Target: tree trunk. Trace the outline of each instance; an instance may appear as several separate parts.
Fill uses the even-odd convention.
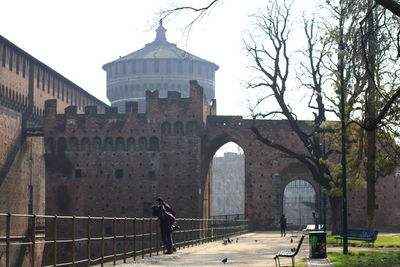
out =
[[[376,172],[375,168],[376,158],[376,129],[374,129],[366,132],[367,141],[366,154],[367,158],[366,169],[367,193],[367,226],[369,230],[373,230],[375,223],[375,188]],[[377,49],[376,36],[373,25],[374,25],[374,12],[372,12],[369,17],[368,22],[368,30],[369,34],[368,41],[368,60],[367,65],[369,68],[369,72],[368,87],[366,93],[367,100],[366,103],[366,120],[368,126],[376,120],[376,94],[375,90],[374,79],[376,60],[375,54]],[[373,1],[369,0],[369,9],[374,5]]]
[[[341,217],[342,219],[341,210],[341,197],[333,197],[329,196],[329,200],[331,208],[332,213],[331,218],[332,230],[332,234],[335,235],[341,234]]]

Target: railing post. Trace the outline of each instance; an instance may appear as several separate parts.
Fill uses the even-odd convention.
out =
[[[126,253],[126,249],[127,233],[127,217],[125,217],[124,222],[124,238],[123,245],[124,255],[123,262],[126,263],[126,257],[127,259]]]
[[[31,233],[32,244],[31,257],[31,266],[34,267],[35,267],[35,256],[36,238],[36,214],[33,214],[31,228],[32,226]]]
[[[134,218],[133,223],[133,259],[135,262],[136,258],[136,218]]]
[[[149,219],[149,229],[148,227],[149,231],[148,229],[149,233],[149,243],[150,257],[152,257],[152,221],[153,220]]]
[[[90,216],[86,217],[88,218],[87,225],[87,255],[88,265],[86,266],[90,266],[91,264],[91,233],[90,234],[91,230],[90,226],[91,222],[91,218]]]
[[[75,265],[75,235],[76,235],[75,231],[76,231],[75,229],[76,219],[75,215],[73,215],[72,220],[72,266],[74,267]]]
[[[145,230],[145,221],[143,217],[142,219],[142,237],[141,242],[142,240],[141,244],[142,242],[142,260],[144,257],[145,252],[144,249],[144,244],[145,234],[144,236]]]
[[[57,266],[57,215],[54,215],[53,222],[53,255],[53,266]]]
[[[116,265],[116,217],[114,217],[113,220],[113,265]]]
[[[105,231],[104,216],[102,216],[101,225],[101,229],[102,227],[101,232],[102,235],[101,240],[101,267],[105,266],[104,265],[104,257],[105,243],[104,234],[105,236]]]
[[[156,229],[159,229],[157,230],[156,231],[156,245],[157,255],[159,255],[160,245],[159,247],[160,241],[159,243],[160,237],[160,228],[156,226]],[[175,245],[176,247],[176,242]]]
[[[6,222],[6,267],[10,267],[10,238],[11,228],[10,230],[11,224],[11,213],[7,213]]]

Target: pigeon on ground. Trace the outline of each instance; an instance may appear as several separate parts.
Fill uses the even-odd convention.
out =
[[[228,241],[227,240],[223,240],[223,245],[227,245],[228,243]]]
[[[238,243],[239,239],[238,237],[236,240],[236,243]]]
[[[226,258],[225,257],[222,261],[222,263],[226,264],[226,263],[228,259]]]
[[[232,241],[229,237],[227,241],[229,242],[227,243],[232,243]]]

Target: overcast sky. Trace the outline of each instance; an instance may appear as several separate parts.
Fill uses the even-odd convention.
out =
[[[24,0],[0,0],[1,11],[0,22],[0,34],[21,48],[108,104],[106,96],[106,73],[102,69],[102,65],[141,48],[155,39],[155,31],[151,28],[158,19],[160,10],[169,8],[173,2],[168,0],[116,0],[112,1],[94,0]],[[218,114],[245,115],[250,114],[246,107],[245,95],[242,84],[247,78],[245,74],[247,63],[242,38],[247,27],[251,22],[249,15],[254,14],[265,1],[259,0],[248,0],[244,1],[224,1],[213,9],[212,14],[192,29],[187,39],[182,30],[190,20],[184,16],[179,16],[164,22],[169,42],[177,43],[178,47],[198,56],[216,63],[220,67],[216,75],[216,93]],[[195,3],[201,6],[209,0],[198,0],[196,1],[174,1],[178,3]]]
[[[98,0],[0,0],[1,13],[0,18],[0,34],[33,56],[103,101],[109,103],[106,97],[106,72],[101,68],[104,64],[142,48],[145,44],[153,41],[155,37],[155,25],[159,18],[160,11],[182,4],[200,7],[211,1],[207,0],[117,0],[110,1]],[[250,115],[247,105],[247,95],[244,86],[249,77],[249,60],[244,49],[243,39],[253,21],[251,16],[264,6],[267,0],[250,0],[242,1],[224,0],[213,8],[211,15],[195,25],[188,36],[182,32],[193,16],[180,15],[163,22],[167,32],[167,38],[169,42],[175,43],[181,48],[195,55],[215,63],[220,67],[216,74],[216,94],[218,115]],[[303,7],[311,4],[313,0],[308,0],[305,4],[303,0],[294,10],[298,11]]]

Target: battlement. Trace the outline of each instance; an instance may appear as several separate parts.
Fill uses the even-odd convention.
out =
[[[136,114],[136,117],[145,118],[149,121],[162,121],[166,118],[172,119],[176,118],[185,121],[191,120],[206,121],[206,117],[209,115],[215,115],[216,109],[216,101],[214,100],[210,103],[207,102],[202,87],[195,81],[190,81],[190,97],[182,97],[181,93],[174,91],[168,91],[168,98],[160,98],[158,89],[154,91],[146,90],[146,112],[143,114],[138,114],[138,102],[125,102],[125,113],[118,113],[117,107],[106,107],[103,113],[99,113],[97,105],[84,106],[84,114],[79,114],[77,106],[69,106],[64,109],[64,113],[57,113],[57,100],[53,99],[45,101],[45,108],[44,115],[48,117],[51,116],[65,116],[69,118],[76,117],[86,117],[109,118],[116,117],[120,118]]]

